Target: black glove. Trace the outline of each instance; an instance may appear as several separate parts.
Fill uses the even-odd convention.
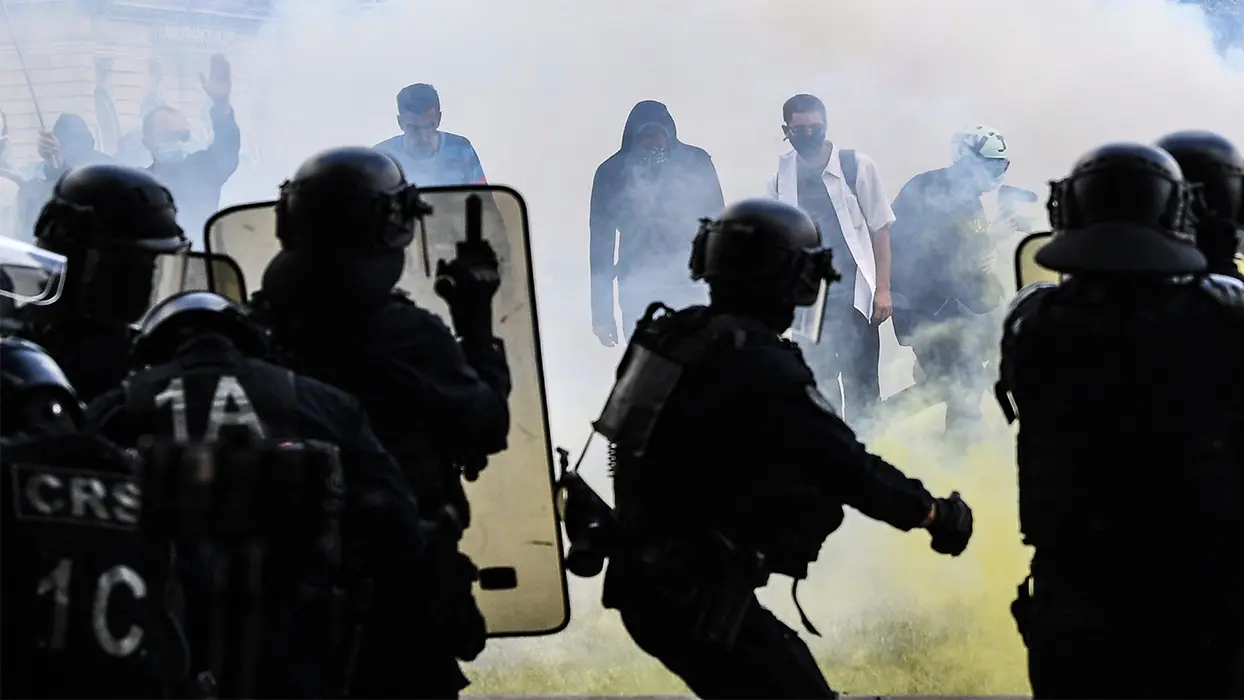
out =
[[[957,556],[965,550],[973,532],[973,516],[970,508],[956,490],[948,498],[936,500],[936,512],[933,522],[928,528],[931,534],[931,547],[935,552]]]
[[[484,342],[494,336],[492,325],[492,301],[500,286],[499,262],[494,250],[485,240],[457,244],[457,256],[451,261],[438,260],[434,290],[448,305],[452,323],[460,338]]]

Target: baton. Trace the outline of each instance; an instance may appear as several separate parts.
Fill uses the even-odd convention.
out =
[[[19,65],[23,73],[32,101],[41,132],[47,130],[34,88],[32,80],[23,55],[15,26],[11,18],[6,0],[0,0],[0,8],[9,27]]]

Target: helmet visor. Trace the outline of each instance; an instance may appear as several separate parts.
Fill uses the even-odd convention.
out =
[[[0,296],[14,300],[18,306],[27,304],[48,305],[60,298],[64,286],[67,261],[65,256],[7,237],[0,237]]]
[[[827,247],[803,253],[799,269],[792,288],[791,300],[797,307],[791,330],[792,334],[814,343],[819,342],[823,323],[823,314],[829,285],[841,278],[832,264],[832,251]]]
[[[200,258],[188,256],[185,250],[172,253],[155,254],[152,269],[150,292],[146,309],[152,308],[157,304],[187,289],[202,289],[208,287],[202,264],[191,264],[200,262]]]

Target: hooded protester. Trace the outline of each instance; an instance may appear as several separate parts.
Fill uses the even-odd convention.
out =
[[[37,144],[37,151],[42,160],[27,172],[20,191],[18,211],[19,227],[25,241],[33,236],[34,225],[43,206],[52,197],[52,189],[61,176],[71,168],[99,164],[116,164],[111,156],[97,150],[95,138],[85,119],[77,113],[63,113],[57,119],[50,132],[40,132]]]
[[[699,219],[714,216],[724,209],[724,199],[715,168],[707,151],[678,141],[675,123],[664,103],[648,100],[635,104],[626,122],[620,150],[602,163],[595,173],[590,203],[590,254],[592,325],[595,333],[605,347],[616,345],[618,338],[613,280],[617,278],[623,337],[629,339],[636,323],[650,303],[658,300],[677,308],[707,301],[705,290],[689,278],[687,261]]]

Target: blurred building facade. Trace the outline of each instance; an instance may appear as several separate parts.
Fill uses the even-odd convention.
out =
[[[0,106],[8,120],[9,140],[5,155],[10,165],[26,165],[38,159],[35,149],[39,119],[15,49],[20,47],[47,129],[62,112],[82,114],[100,139],[96,94],[98,57],[112,59],[105,85],[120,119],[122,132],[137,128],[144,101],[154,98],[183,110],[194,120],[207,108],[198,76],[207,70],[211,53],[222,52],[233,58],[243,53],[273,9],[274,0],[4,0],[13,23],[0,36]],[[246,80],[237,81],[238,103],[246,102]],[[116,144],[101,143],[106,151]]]

